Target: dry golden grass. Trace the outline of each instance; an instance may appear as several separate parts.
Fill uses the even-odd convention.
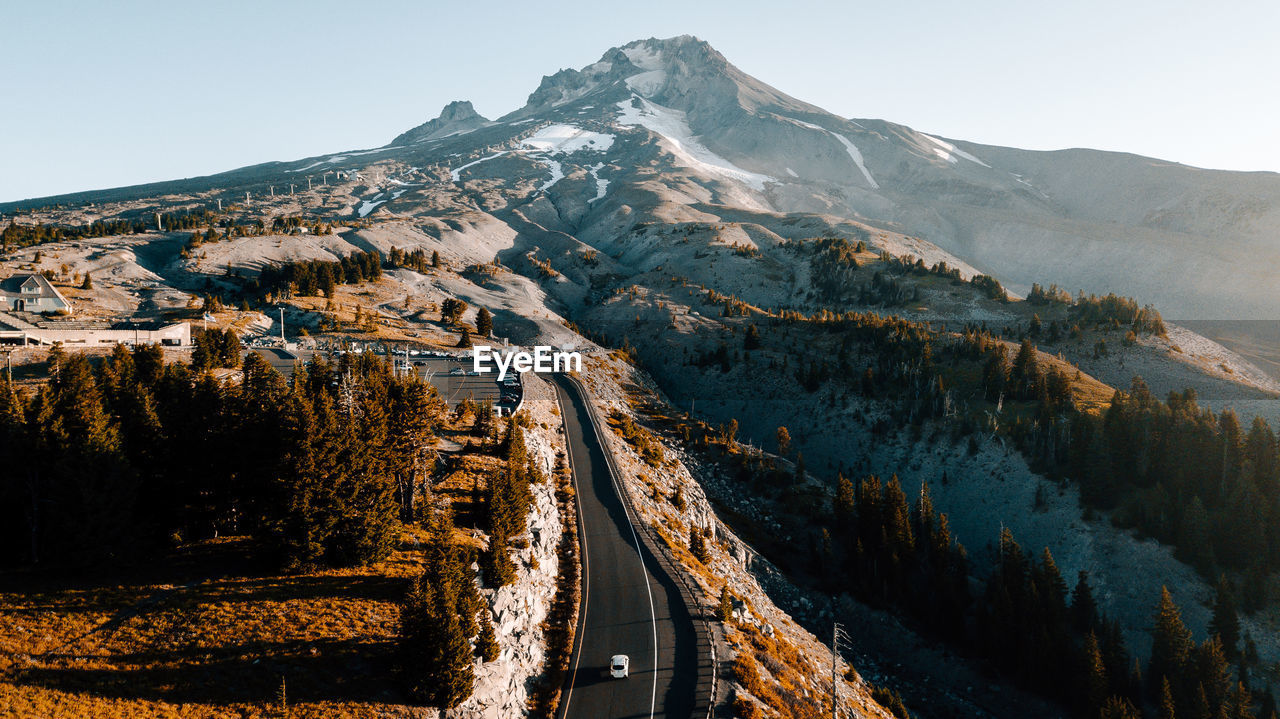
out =
[[[730,668],[730,676],[747,691],[774,712],[772,716],[795,719],[818,719],[829,714],[830,704],[821,681],[817,678],[826,675],[824,670],[814,666],[802,656],[790,642],[776,636],[764,636],[756,626],[748,623],[734,622],[728,637],[735,650],[736,656]]]
[[[393,665],[399,601],[408,577],[420,570],[420,560],[412,532],[407,531],[400,546],[388,560],[370,568],[284,575],[255,571],[248,539],[227,538],[188,545],[154,567],[89,579],[23,572],[0,575],[0,716],[26,717],[279,717],[278,695],[283,677],[290,717],[329,717],[415,716],[421,710],[406,705],[394,682]]]

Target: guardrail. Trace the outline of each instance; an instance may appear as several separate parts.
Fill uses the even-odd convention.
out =
[[[701,631],[694,631],[698,636],[698,654],[710,661],[710,687],[699,697],[695,698],[694,716],[713,717],[717,701],[719,670],[712,620],[707,617],[708,606],[699,599],[689,572],[670,551],[666,543],[654,534],[652,526],[644,520],[631,497],[630,490],[607,442],[602,428],[607,426],[590,398],[591,396],[584,383],[572,375],[562,374],[581,396],[587,408],[593,430],[600,445],[620,496],[628,512],[635,518],[639,533],[662,568],[677,581],[679,591],[696,628],[701,624]],[[705,711],[699,712],[699,705],[702,701],[706,702]]]

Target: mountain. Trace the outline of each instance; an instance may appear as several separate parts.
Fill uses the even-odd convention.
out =
[[[1280,175],[1203,170],[1127,154],[1081,150],[1035,152],[981,145],[928,135],[882,120],[845,120],[791,97],[741,72],[706,43],[684,37],[633,43],[610,52],[582,71],[564,71],[548,78],[511,119],[552,112],[570,102],[633,103],[654,121],[644,125],[663,134],[660,124],[682,118],[702,146],[735,165],[765,178],[760,200],[782,212],[817,211],[875,219],[925,239],[1024,291],[1035,281],[1089,292],[1124,291],[1179,318],[1273,318],[1280,289],[1273,281],[1280,257],[1274,238],[1280,233]]]
[[[670,522],[676,475],[701,494],[694,518],[679,518],[674,547],[695,527],[733,523],[732,572],[754,576],[803,626],[830,631],[827,576],[823,546],[849,527],[830,526],[834,477],[896,476],[903,499],[932,493],[980,582],[1006,528],[1034,551],[1050,546],[1064,577],[1088,570],[1100,608],[1138,657],[1147,658],[1155,587],[1176,587],[1190,628],[1203,637],[1212,590],[1200,575],[1214,560],[1181,545],[1183,506],[1198,506],[1194,528],[1234,526],[1227,509],[1265,504],[1219,488],[1203,505],[1189,501],[1185,468],[1204,465],[1192,454],[1163,463],[1133,460],[1115,485],[1153,466],[1183,483],[1167,494],[1153,475],[1113,507],[1087,498],[1080,473],[1103,463],[1098,447],[1169,447],[1149,438],[1187,417],[1208,435],[1217,417],[1188,410],[1182,393],[1135,435],[1102,442],[1089,428],[1129,391],[1137,399],[1124,412],[1155,411],[1161,397],[1190,388],[1215,409],[1274,416],[1280,384],[1221,346],[1140,307],[1148,302],[1172,317],[1270,317],[1279,251],[1269,240],[1280,227],[1280,176],[1201,170],[1131,155],[1083,150],[1032,152],[931,136],[888,121],[839,117],[747,76],[706,43],[689,36],[637,41],[606,51],[596,63],[547,75],[519,109],[490,121],[463,100],[383,146],[262,164],[209,176],[2,205],[23,242],[3,255],[2,271],[53,273],[85,316],[186,317],[214,297],[247,309],[222,311],[247,332],[343,346],[356,339],[453,347],[456,328],[439,317],[447,299],[492,312],[494,333],[515,343],[583,346],[593,364],[584,377],[612,415],[646,406],[673,462],[664,463],[640,429],[621,436],[639,453],[626,479],[652,521]],[[388,264],[382,279],[325,296],[263,281],[264,269],[292,261],[332,261],[373,250]],[[1052,716],[1009,704],[1010,687],[948,673],[959,660],[946,649],[915,689],[965,715]],[[867,653],[914,667],[928,638],[905,641],[894,624]],[[1280,661],[1280,637],[1261,620],[1244,620],[1263,662]],[[30,228],[38,222],[78,230],[60,239]],[[1075,289],[1137,298],[1072,299]],[[1037,372],[1001,368],[1033,358]],[[141,231],[113,235],[99,220]],[[781,448],[779,427],[795,439],[793,452]],[[756,552],[779,565],[765,572]]]
[[[395,138],[390,144],[394,146],[401,146],[455,134],[461,134],[475,129],[488,123],[487,119],[477,113],[470,101],[454,101],[445,106],[438,117],[403,133]]]
[[[606,51],[596,63],[547,75],[522,107],[491,123],[463,100],[446,106],[440,116],[404,133],[384,147],[252,167],[206,178],[52,198],[39,201],[98,200],[214,188],[239,189],[296,179],[297,173],[355,168],[395,160],[414,166],[445,162],[452,154],[513,143],[535,123],[589,124],[601,132],[621,126],[644,128],[662,146],[665,159],[724,203],[778,212],[817,212],[863,220],[922,239],[1024,293],[1032,283],[1055,283],[1071,291],[1122,292],[1159,307],[1167,316],[1191,319],[1271,319],[1280,300],[1280,285],[1272,281],[1280,264],[1280,174],[1204,170],[1134,155],[1086,150],[1036,152],[978,144],[928,135],[886,120],[846,119],[792,97],[743,73],[706,42],[686,36],[638,41]],[[608,157],[617,189],[631,168],[631,142],[619,143]],[[34,204],[28,201],[0,206],[0,213]],[[547,188],[551,203],[564,202],[561,193]],[[606,212],[611,203],[597,203],[593,214]],[[390,200],[381,211],[395,211],[397,203]]]

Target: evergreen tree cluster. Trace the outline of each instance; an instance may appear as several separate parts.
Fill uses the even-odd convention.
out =
[[[860,288],[858,298],[859,304],[876,305],[884,307],[897,307],[920,299],[919,288],[905,284],[895,277],[883,271],[878,271],[873,274],[871,283]]]
[[[433,252],[432,256],[428,256],[423,249],[419,248],[407,252],[397,247],[393,247],[389,252],[387,263],[392,268],[405,268],[414,270],[418,272],[425,272],[430,268],[438,265],[438,252]]]
[[[508,420],[505,441],[506,462],[502,470],[490,477],[487,498],[489,546],[481,562],[489,584],[496,587],[507,585],[516,579],[509,553],[511,539],[523,533],[527,516],[533,502],[531,482],[541,481],[540,472],[527,455],[521,426],[515,417]]]
[[[319,296],[332,297],[335,287],[344,284],[358,284],[365,281],[379,280],[382,276],[382,260],[379,252],[371,250],[367,252],[355,252],[335,262],[318,260],[285,262],[264,268],[258,279],[258,290],[274,292],[278,297],[303,296]]]
[[[398,666],[402,685],[414,701],[444,709],[456,707],[472,694],[474,686],[474,660],[477,649],[486,662],[496,658],[497,648],[488,608],[484,606],[468,566],[471,560],[464,551],[450,541],[451,523],[443,517],[443,524],[435,529],[426,550],[426,561],[422,575],[414,580],[401,605]]]
[[[9,224],[0,234],[0,251],[38,245],[51,242],[68,241],[117,235],[142,233],[147,229],[145,222],[138,220],[99,220],[87,225],[65,227],[40,223],[32,225],[21,225],[11,220]]]
[[[395,377],[384,360],[346,355],[337,367],[318,358],[287,381],[255,353],[245,359],[242,380],[222,382],[181,362],[165,364],[157,347],[117,348],[96,370],[83,354],[50,353],[51,382],[32,396],[21,396],[7,385],[0,387],[4,469],[0,479],[0,530],[10,551],[4,563],[76,564],[137,559],[162,551],[175,541],[229,534],[252,534],[283,568],[358,565],[378,560],[389,553],[405,495],[397,490],[396,477],[408,473],[425,480],[424,443],[446,411],[442,401],[416,377]]]
[[[1136,301],[1131,298],[1117,296],[1113,293],[1100,297],[1093,295],[1086,296],[1081,292],[1069,310],[1069,316],[1083,324],[1110,326],[1114,328],[1127,327],[1140,334],[1153,334],[1163,336],[1166,330],[1160,313],[1151,306],[1139,307]]]
[[[241,343],[233,329],[219,330],[215,328],[210,330],[199,330],[194,333],[193,340],[192,369],[199,372],[217,368],[237,368],[240,364]]]
[[[970,284],[972,285],[983,293],[986,298],[1008,303],[1008,296],[1006,291],[1001,284],[996,278],[986,275],[979,274],[970,279]]]
[[[853,284],[856,271],[859,267],[856,255],[866,251],[866,243],[862,240],[854,242],[842,237],[818,238],[802,245],[810,254],[810,265],[812,272],[812,286],[821,301],[829,303],[841,302],[847,299]]]
[[[1027,297],[1028,302],[1035,305],[1047,305],[1056,304],[1066,306],[1073,304],[1071,294],[1054,283],[1047,288],[1038,283],[1034,283]]]
[[[441,321],[450,324],[458,322],[467,309],[468,305],[465,301],[454,298],[447,298],[442,302],[441,309]]]
[[[1233,676],[1229,651],[1220,634],[1212,634],[1198,645],[1181,619],[1181,613],[1167,588],[1162,589],[1152,634],[1152,653],[1148,669],[1147,694],[1158,708],[1158,716],[1206,717],[1232,719],[1252,719],[1257,716],[1275,717],[1275,701],[1268,691],[1262,696],[1259,715],[1254,712],[1255,697],[1245,684],[1245,676]]]
[[[922,430],[925,420],[949,415],[954,438],[985,428],[1012,440],[1036,470],[1054,480],[1077,482],[1086,506],[1116,511],[1112,519],[1176,547],[1178,556],[1212,579],[1221,568],[1242,574],[1241,606],[1252,611],[1264,602],[1267,577],[1280,569],[1280,441],[1265,419],[1256,419],[1246,431],[1230,411],[1218,416],[1199,406],[1194,391],[1175,392],[1162,402],[1137,378],[1127,391],[1117,391],[1101,416],[1076,407],[1069,370],[1045,361],[1028,336],[1013,354],[1004,342],[980,326],[965,326],[958,335],[947,335],[921,323],[879,314],[822,310],[806,316],[790,311],[752,321],[745,333],[757,355],[768,357],[768,372],[785,371],[805,392],[830,392],[833,398],[852,393],[886,402],[887,416],[872,423],[872,432],[886,432],[896,426]],[[717,366],[726,373],[742,367],[743,354],[723,343],[684,355],[685,365]],[[1012,401],[1025,403],[1012,413],[1000,405]],[[814,346],[828,350],[815,358]]]
[[[1168,713],[1146,714],[1145,708],[1172,706],[1177,716],[1215,718],[1254,719],[1254,706],[1260,698],[1264,718],[1275,708],[1268,693],[1256,698],[1244,685],[1244,669],[1237,675],[1230,662],[1243,656],[1239,650],[1239,626],[1230,585],[1225,579],[1220,582],[1209,636],[1201,645],[1194,642],[1167,590],[1162,594],[1153,631],[1153,650],[1145,676],[1125,645],[1120,624],[1099,613],[1086,572],[1081,571],[1070,590],[1047,547],[1037,560],[1027,556],[1006,528],[999,537],[998,560],[979,597],[970,596],[970,570],[966,552],[950,535],[947,517],[935,512],[927,483],[910,504],[895,475],[887,484],[872,474],[855,483],[838,475],[829,528],[821,528],[813,553],[813,573],[827,583],[827,591],[847,591],[870,603],[904,610],[942,637],[965,646],[1015,682],[1074,708],[1083,717],[1112,716],[1174,716]]]
[[[987,580],[983,597],[978,603],[975,626],[979,651],[1001,670],[1024,685],[1078,709],[1083,717],[1096,715],[1114,696],[1141,706],[1140,689],[1119,624],[1099,615],[1086,572],[1081,571],[1071,593],[1047,547],[1037,561],[1026,555],[1006,528],[999,538],[997,566]]]
[[[186,230],[204,227],[224,226],[229,224],[229,220],[220,218],[218,214],[208,209],[203,209],[193,212],[189,211],[181,213],[162,213],[160,222],[166,231]]]
[[[305,228],[313,234],[320,235],[333,235],[333,225],[324,223],[318,220],[310,220],[301,216],[282,216],[273,218],[272,225],[272,233],[293,235],[300,234]],[[259,234],[263,228],[259,221],[258,226]]]
[[[826,578],[843,577],[844,585],[830,588],[849,592],[873,603],[903,607],[941,633],[953,637],[960,636],[971,601],[968,586],[969,567],[965,549],[952,539],[946,516],[935,513],[927,484],[913,505],[909,503],[896,476],[884,483],[873,474],[855,483],[841,476],[837,477],[836,494],[832,505],[831,548],[824,543],[819,550],[819,563]]]
[[[1003,343],[995,342],[986,346],[983,353],[986,357],[983,367],[982,382],[985,396],[990,400],[1008,399],[1037,401],[1049,411],[1058,411],[1070,407],[1071,397],[1071,380],[1063,371],[1055,367],[1042,367],[1034,344],[1028,338],[1023,340],[1011,364]]]
[[[1080,414],[1060,430],[1068,435],[1051,458],[1080,485],[1084,499],[1099,508],[1119,507],[1116,519],[1177,548],[1180,557],[1211,577],[1214,566],[1247,572],[1253,584],[1260,584],[1261,576],[1280,569],[1280,442],[1266,420],[1258,416],[1246,434],[1230,409],[1218,415],[1199,406],[1193,390],[1170,394],[1167,402],[1158,401],[1138,377],[1127,391],[1117,391],[1103,417]],[[1255,607],[1259,598],[1252,596],[1247,605]]]

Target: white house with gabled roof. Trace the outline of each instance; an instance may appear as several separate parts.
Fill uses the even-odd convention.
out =
[[[19,274],[0,281],[0,311],[30,312],[35,313],[71,312],[71,305],[45,276],[38,274]]]

